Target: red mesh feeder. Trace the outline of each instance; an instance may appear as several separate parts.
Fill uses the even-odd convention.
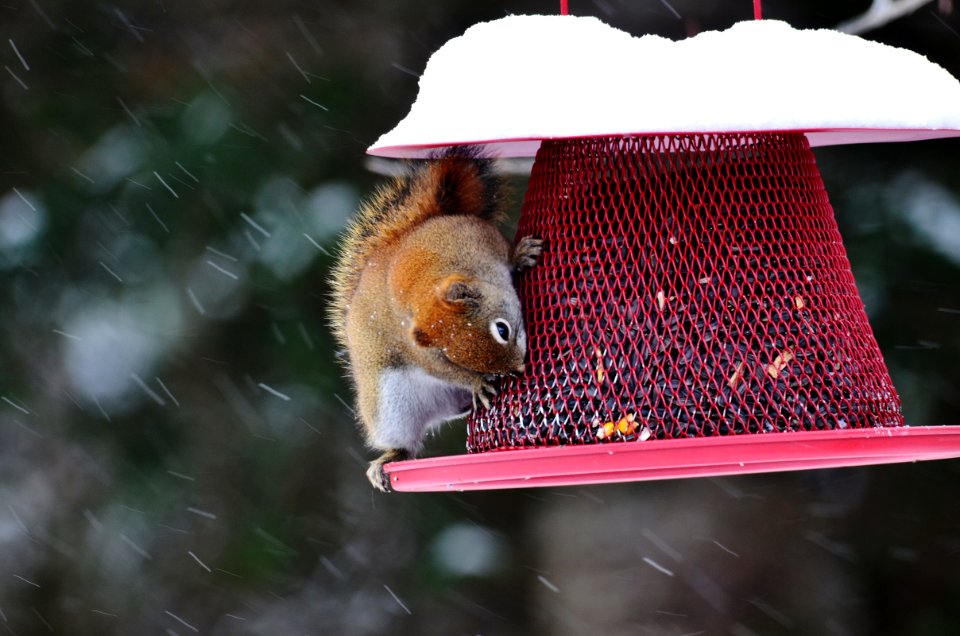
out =
[[[810,145],[818,133],[756,131],[601,135],[545,139],[539,144],[518,227],[518,236],[535,235],[546,240],[540,263],[517,279],[530,343],[525,375],[504,380],[491,408],[474,412],[467,421],[467,455],[396,462],[385,466],[395,490],[457,490],[574,484],[736,474],[960,457],[960,427],[905,427],[898,398],[869,325]],[[492,147],[522,155],[530,146],[530,138],[506,138]],[[379,154],[400,154],[394,145]],[[411,145],[410,154],[422,153],[422,146]]]
[[[468,449],[473,452],[556,445],[604,443],[903,425],[899,402],[859,298],[833,213],[808,144],[802,133],[682,135],[544,141],[535,162],[517,234],[542,236],[547,246],[541,263],[518,281],[529,330],[528,374],[507,382],[492,408],[474,413],[468,421]]]

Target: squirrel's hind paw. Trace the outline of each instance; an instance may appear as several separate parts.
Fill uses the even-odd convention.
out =
[[[521,271],[533,267],[537,262],[542,253],[543,245],[543,240],[532,236],[525,236],[518,242],[513,251],[511,262],[514,271]]]
[[[392,492],[389,476],[384,469],[384,465],[389,462],[405,460],[411,457],[411,453],[404,449],[390,449],[382,454],[378,459],[371,461],[366,472],[367,477],[373,487],[382,492]]]

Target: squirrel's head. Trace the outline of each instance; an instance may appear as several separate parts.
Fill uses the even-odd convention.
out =
[[[520,304],[513,286],[504,287],[474,279],[453,275],[442,280],[436,287],[431,301],[415,318],[410,333],[415,345],[434,349],[455,365],[480,373],[491,374],[509,374],[523,371],[527,345]]]

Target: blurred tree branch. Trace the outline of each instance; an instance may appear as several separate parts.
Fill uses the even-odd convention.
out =
[[[932,0],[873,0],[867,11],[856,17],[838,24],[836,29],[849,34],[860,34],[883,26],[903,16],[913,12],[922,6],[928,3]]]

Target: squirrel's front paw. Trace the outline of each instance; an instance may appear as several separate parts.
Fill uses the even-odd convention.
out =
[[[543,240],[532,236],[524,236],[517,244],[514,249],[512,256],[512,266],[515,271],[520,271],[534,266],[542,253],[543,245]]]
[[[473,395],[473,408],[477,409],[477,400],[481,403],[484,408],[489,409],[491,405],[491,400],[495,398],[498,393],[498,389],[492,378],[488,377],[483,377],[478,385],[475,389]]]

